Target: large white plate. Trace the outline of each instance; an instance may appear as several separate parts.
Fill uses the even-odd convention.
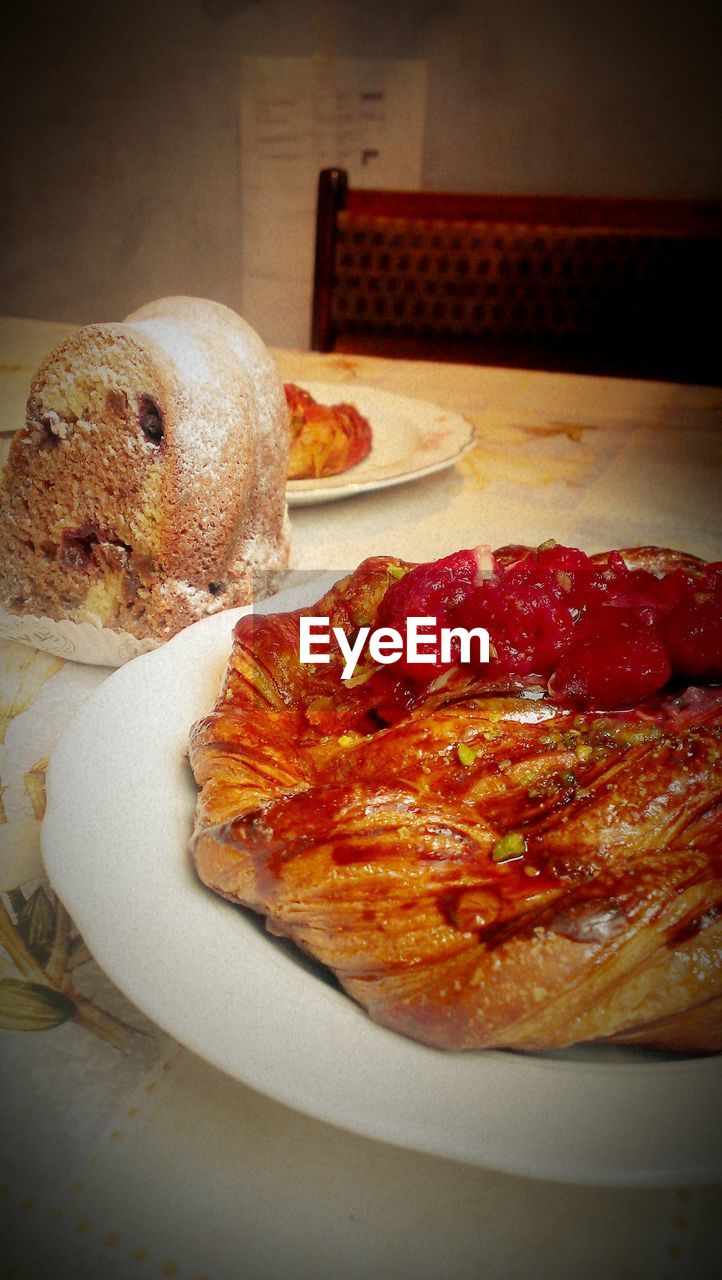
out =
[[[587,1183],[640,1184],[711,1181],[722,1174],[719,1121],[722,1110],[720,1058],[669,1059],[628,1050],[587,1049],[562,1055],[532,1056],[500,1052],[443,1054],[374,1025],[357,1006],[286,942],[267,936],[259,919],[212,894],[197,881],[187,852],[196,791],[184,754],[190,724],[212,706],[230,647],[231,629],[241,610],[211,616],[110,676],[77,715],[51,759],[43,845],[48,874],[100,964],[137,1006],[189,1048],[234,1077],[302,1111],[375,1138],[509,1172]],[[259,606],[268,611],[311,603],[329,583],[318,579]]]
[[[287,485],[288,506],[313,505],[395,485],[431,474],[450,467],[472,446],[474,439],[473,427],[466,419],[429,401],[419,400],[364,385],[303,381],[298,383],[322,404],[351,403],[370,421],[372,432],[372,449],[366,459],[347,471],[335,476],[314,479],[308,478],[289,481]]]

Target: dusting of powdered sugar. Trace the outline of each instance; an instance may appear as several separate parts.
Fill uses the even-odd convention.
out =
[[[233,351],[240,363],[246,367],[252,386],[258,413],[257,427],[259,438],[275,432],[276,428],[278,404],[282,404],[285,413],[285,393],[275,366],[261,339],[250,326],[241,320],[241,326],[229,330],[225,336],[229,347]]]
[[[163,597],[182,596],[196,606],[198,611],[206,605],[208,592],[184,580],[175,578],[164,581],[158,588],[159,594]]]
[[[248,431],[256,441],[277,431],[278,407],[284,392],[276,368],[259,335],[246,322],[225,307],[192,299],[164,299],[165,314],[153,314],[157,304],[152,304],[129,317],[126,326],[151,342],[173,368],[176,411],[172,434],[184,464],[192,474],[217,483],[222,477],[230,433]]]
[[[185,577],[186,564],[192,582],[221,577],[236,594],[241,593],[250,568],[284,567],[288,562],[288,541],[285,526],[285,490],[289,437],[286,399],[278,368],[257,332],[228,307],[203,299],[172,297],[150,303],[128,317],[121,328],[144,349],[159,373],[159,406],[164,416],[169,454],[173,467],[177,525],[170,561],[166,566],[169,584]]]
[[[188,464],[194,471],[217,472],[224,442],[223,419],[229,412],[224,398],[227,394],[218,368],[213,365],[202,339],[196,328],[171,319],[155,319],[134,324],[171,365],[175,376],[173,389],[176,406],[173,428],[174,442]]]

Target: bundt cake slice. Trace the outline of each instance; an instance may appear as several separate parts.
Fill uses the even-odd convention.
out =
[[[77,331],[45,360],[32,382],[24,426],[14,438],[3,478],[0,509],[0,595],[8,612],[86,623],[160,641],[205,614],[269,594],[288,562],[288,521],[285,497],[289,434],[285,393],[274,363],[257,333],[227,307],[205,300],[177,297],[149,303],[119,324],[93,324]]]

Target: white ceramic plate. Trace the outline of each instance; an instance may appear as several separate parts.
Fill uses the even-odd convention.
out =
[[[721,1058],[675,1059],[623,1050],[587,1049],[559,1055],[531,1056],[503,1052],[445,1053],[424,1047],[378,1026],[287,943],[266,934],[258,918],[210,893],[196,878],[187,852],[196,791],[184,754],[190,724],[212,707],[239,610],[209,617],[111,675],[86,704],[66,732],[50,763],[43,847],[48,873],[99,963],[133,1002],[182,1043],[232,1076],[297,1109],[367,1136],[513,1173],[577,1182],[644,1185],[711,1181],[722,1174],[719,1129],[722,1100]],[[259,607],[263,610],[294,608],[318,598],[329,578],[282,593]]]
[[[347,471],[332,477],[288,481],[287,496],[289,506],[313,505],[395,485],[431,474],[452,466],[471,446],[474,440],[473,427],[466,419],[431,402],[415,399],[363,385],[303,381],[298,383],[322,404],[351,403],[370,421],[372,432],[372,449],[366,459]]]

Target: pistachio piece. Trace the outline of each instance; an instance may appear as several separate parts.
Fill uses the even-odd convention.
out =
[[[520,833],[509,832],[497,841],[492,851],[492,859],[496,862],[504,862],[523,857],[526,848],[524,836]]]

